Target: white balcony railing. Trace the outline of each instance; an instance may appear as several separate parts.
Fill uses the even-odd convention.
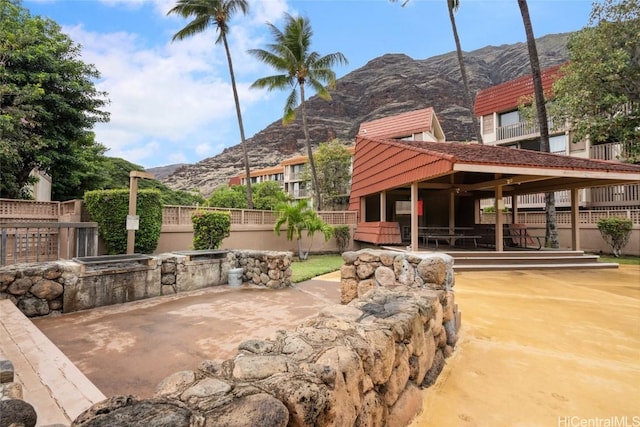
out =
[[[631,144],[627,143],[613,142],[615,143],[610,143],[594,145],[590,146],[590,159],[607,160],[627,161],[632,158]]]
[[[519,122],[511,125],[499,126],[496,130],[497,140],[506,140],[520,138],[532,137],[539,134],[539,127],[537,123],[523,122]],[[555,125],[553,118],[548,118],[548,125],[550,132],[558,132],[564,129],[564,125]]]

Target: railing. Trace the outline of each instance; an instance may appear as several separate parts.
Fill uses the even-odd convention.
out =
[[[591,199],[590,204],[594,206],[640,206],[640,184],[628,184],[624,185],[620,185],[596,188],[592,188],[590,194]]]
[[[503,140],[533,136],[540,133],[538,123],[531,123],[526,121],[524,122],[520,122],[510,125],[496,127],[496,140]],[[554,120],[551,118],[548,119],[548,125],[550,132],[556,132],[563,129],[565,125],[555,125]]]
[[[590,159],[607,160],[612,160],[623,161],[631,157],[631,149],[630,144],[617,142],[618,143],[611,143],[595,145],[591,145],[590,150]]]
[[[587,225],[595,225],[600,218],[618,217],[631,219],[634,225],[640,225],[640,209],[598,209],[598,210],[579,211],[579,223]],[[531,225],[538,224],[542,225],[546,224],[546,212],[519,212],[516,223],[530,224]],[[572,212],[562,211],[556,213],[556,221],[558,225],[571,225]],[[495,213],[481,213],[481,224],[495,224]],[[511,213],[503,213],[503,223],[511,223]]]
[[[290,190],[289,193],[290,196],[297,199],[300,198],[304,198],[309,197],[311,193],[306,189],[300,189],[296,190]]]
[[[206,207],[166,206],[163,207],[163,225],[191,225],[191,216],[194,211],[199,210],[207,211],[228,212],[231,214],[231,225],[264,225],[273,226],[276,222],[278,213],[273,211],[259,210],[233,209]],[[357,216],[356,211],[322,211],[318,213],[325,222],[331,225],[355,225]]]
[[[25,200],[5,199],[0,199],[0,222],[5,221],[32,219],[39,221],[57,221],[59,216],[60,208],[59,209],[60,202],[45,202]]]
[[[0,265],[4,265],[22,262],[34,262],[51,261],[61,259],[68,259],[81,256],[96,256],[98,249],[98,223],[68,223],[46,222],[12,222],[10,223],[0,223]]]
[[[579,205],[583,207],[596,208],[601,207],[605,208],[616,207],[622,207],[627,208],[640,206],[640,184],[625,184],[621,185],[583,189],[579,190]],[[543,193],[521,195],[518,196],[518,209],[536,208],[540,209],[545,207],[545,197]],[[555,194],[555,201],[556,207],[571,207],[571,195],[569,191],[557,191]],[[483,209],[494,205],[494,199],[481,199],[479,208]],[[511,208],[511,197],[503,197],[503,206]]]

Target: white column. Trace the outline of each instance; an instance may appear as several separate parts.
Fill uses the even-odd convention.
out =
[[[418,224],[418,199],[419,195],[418,188],[418,182],[414,182],[411,186],[411,251],[417,251],[419,243]],[[423,205],[423,209],[425,208]]]
[[[495,225],[496,251],[501,252],[503,251],[503,222],[502,211],[504,206],[503,199],[503,189],[501,185],[497,185],[495,188],[495,201],[494,205],[495,209]]]
[[[380,221],[382,222],[386,222],[386,193],[387,192],[383,191],[380,194]]]
[[[580,233],[579,210],[579,189],[575,188],[571,190],[571,213],[572,241],[572,250],[576,251],[580,250]]]

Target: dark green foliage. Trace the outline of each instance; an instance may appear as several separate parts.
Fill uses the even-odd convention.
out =
[[[599,219],[597,223],[598,229],[606,243],[612,248],[613,254],[615,257],[619,257],[623,248],[625,247],[629,240],[632,230],[633,224],[631,219],[615,217],[611,217]]]
[[[254,185],[253,190],[254,206],[256,209],[267,210],[274,210],[279,203],[287,202],[291,199],[282,189],[278,183],[274,181],[266,181]]]
[[[192,215],[192,221],[194,232],[194,236],[193,245],[195,250],[212,249],[218,249],[223,240],[230,235],[231,225],[231,217],[229,212],[210,212],[197,210]]]
[[[339,225],[333,227],[333,234],[336,240],[337,245],[340,252],[343,252],[349,244],[351,236],[350,233],[350,227],[346,225]]]
[[[570,36],[569,43],[570,62],[562,70],[563,76],[552,86],[556,97],[556,116],[569,120],[577,142],[588,137],[592,143],[623,142],[624,147],[622,160],[634,163],[640,163],[640,0],[603,0],[594,2],[588,26]]]
[[[100,173],[90,165],[91,154],[102,151],[103,147],[95,142],[90,130],[95,123],[108,121],[108,113],[100,110],[107,104],[106,94],[96,90],[94,82],[100,75],[93,65],[86,64],[80,60],[80,47],[61,31],[60,27],[52,20],[39,17],[32,17],[18,0],[0,0],[0,98],[0,197],[16,198],[24,195],[23,188],[30,183],[29,174],[36,167],[52,176],[53,182],[60,181],[53,189],[53,197],[68,197],[71,190],[61,187],[66,184],[73,188],[83,179]]]
[[[215,189],[204,205],[211,207],[231,208],[238,209],[247,209],[247,187],[243,185],[227,186],[223,185]],[[253,201],[255,209],[266,210],[274,210],[276,206],[280,203],[289,201],[290,199],[277,182],[273,181],[267,181],[253,185]]]
[[[85,193],[84,202],[91,220],[98,223],[100,236],[106,244],[108,254],[126,254],[127,242],[126,220],[128,213],[129,191],[125,189],[119,190],[96,190]],[[153,190],[139,190],[137,197],[137,214],[140,218],[139,228],[136,232],[135,247],[135,252],[148,254],[153,252],[157,246],[162,224],[162,206],[160,200],[160,192]]]
[[[209,198],[205,203],[205,206],[226,208],[245,209],[247,208],[246,192],[246,187],[242,185],[237,185],[231,187],[224,185],[215,189]]]

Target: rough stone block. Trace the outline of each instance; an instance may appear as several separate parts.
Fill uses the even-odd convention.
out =
[[[10,360],[0,360],[0,384],[9,383],[14,382],[14,366]]]
[[[423,402],[423,396],[421,390],[417,387],[411,384],[409,384],[389,411],[386,427],[404,427],[410,424],[411,420],[421,411]]]
[[[19,399],[0,400],[0,422],[2,426],[14,426],[33,427],[36,425],[37,415],[32,405]]]

